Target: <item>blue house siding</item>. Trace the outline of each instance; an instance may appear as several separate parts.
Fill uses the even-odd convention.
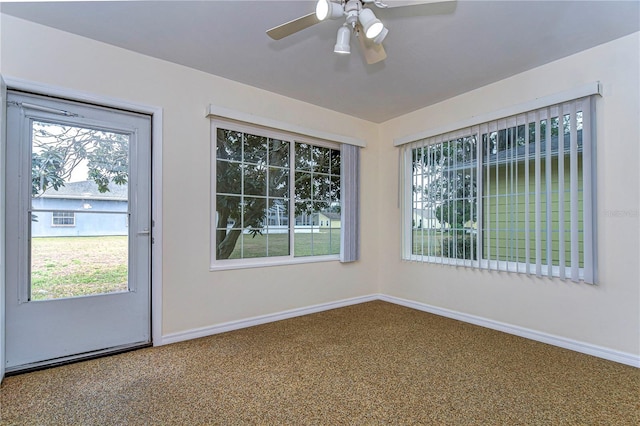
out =
[[[119,200],[78,199],[41,197],[33,200],[33,208],[37,210],[51,210],[34,212],[36,222],[32,220],[32,237],[75,236],[95,236],[128,235],[128,227],[127,201]],[[53,215],[52,211],[74,212],[73,225],[54,225],[53,220]],[[107,212],[121,212],[119,213],[97,213],[98,211]],[[58,222],[69,222],[69,220]]]

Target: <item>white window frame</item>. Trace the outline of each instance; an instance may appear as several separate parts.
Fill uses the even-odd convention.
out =
[[[459,123],[460,127],[453,125],[396,140],[394,145],[402,147],[401,163],[402,235],[402,258],[406,260],[530,274],[538,276],[556,277],[595,284],[597,272],[596,245],[596,226],[594,215],[596,210],[595,177],[595,97],[590,95],[600,94],[599,82],[576,89],[509,108],[500,112],[487,114]],[[497,129],[504,129],[535,121],[539,124],[541,119],[554,116],[553,108],[568,110],[577,104],[582,104],[583,117],[585,122],[582,132],[583,148],[582,155],[584,180],[583,195],[583,233],[584,267],[577,267],[577,236],[573,234],[571,252],[575,257],[565,262],[563,254],[557,264],[553,260],[550,268],[546,263],[552,258],[549,254],[546,259],[540,259],[540,248],[536,246],[537,258],[525,261],[510,261],[483,255],[482,216],[483,212],[481,206],[485,193],[482,187],[483,162],[482,157],[482,134]],[[471,136],[476,136],[478,153],[475,160],[477,171],[476,181],[477,189],[475,207],[477,211],[477,260],[419,254],[413,254],[412,246],[414,206],[412,193],[413,183],[413,149]],[[534,221],[538,224],[550,218],[550,211],[546,217],[540,217],[540,207],[534,207],[531,214],[536,216]],[[551,154],[539,157],[540,162],[551,161]],[[571,200],[572,210],[577,211],[578,199]],[[540,229],[526,230],[526,235],[538,233]],[[541,198],[534,195],[534,199],[529,202],[539,204]],[[551,245],[550,234],[547,234],[547,252]],[[547,140],[551,140],[550,126],[547,126]],[[577,233],[576,225],[571,224],[571,233]],[[577,197],[575,188],[571,188],[571,195]],[[540,238],[539,233],[534,244],[539,244]],[[537,116],[532,120],[530,110]]]
[[[210,271],[247,268],[318,262],[341,261],[341,254],[299,256],[295,257],[295,217],[289,217],[290,234],[289,239],[290,254],[286,256],[279,256],[237,259],[216,259],[216,195],[217,175],[216,171],[217,157],[217,144],[216,137],[218,128],[231,130],[289,142],[292,148],[295,143],[312,145],[342,151],[343,144],[313,137],[265,127],[218,117],[211,120],[211,213],[210,222],[211,226],[210,245]],[[290,155],[289,180],[291,194],[295,189],[295,160],[294,155]],[[344,184],[341,178],[341,191]],[[343,166],[341,157],[341,168]],[[291,152],[295,152],[291,147]],[[341,198],[341,208],[343,203]]]

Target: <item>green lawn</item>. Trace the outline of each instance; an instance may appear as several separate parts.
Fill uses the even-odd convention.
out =
[[[229,259],[281,256],[285,256],[290,254],[289,241],[289,234],[266,234],[254,236],[245,234],[239,239]],[[326,229],[316,233],[295,233],[295,256],[298,257],[316,255],[340,254],[340,229],[327,230]]]
[[[44,300],[123,291],[127,291],[128,279],[128,240],[126,236],[110,236],[106,237],[41,237],[31,239],[31,300]],[[246,258],[285,255],[289,254],[289,238],[287,234],[265,234],[254,237],[250,235],[242,235],[242,247],[240,238],[230,258],[239,258],[242,249]],[[296,245],[295,256],[340,254],[340,229],[326,230],[316,233],[295,233]]]
[[[31,300],[43,300],[123,291],[127,291],[128,275],[128,238],[124,236],[109,236],[105,237],[59,237],[31,238]]]

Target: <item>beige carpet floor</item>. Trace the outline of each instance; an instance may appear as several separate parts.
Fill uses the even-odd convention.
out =
[[[335,425],[417,424],[436,425],[640,425],[640,369],[635,368],[383,302],[377,301],[166,346],[150,348],[6,378],[0,389],[0,425],[200,425],[204,424]]]

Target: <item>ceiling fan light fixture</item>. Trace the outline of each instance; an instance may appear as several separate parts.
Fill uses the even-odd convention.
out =
[[[376,44],[382,44],[382,43],[386,37],[389,31],[388,30],[386,27],[383,27],[383,29],[372,41]]]
[[[376,38],[383,30],[385,28],[381,21],[376,17],[372,10],[367,8],[363,8],[359,14],[359,21],[362,26],[364,31],[367,38],[372,39]]]
[[[340,54],[350,54],[350,37],[351,33],[350,29],[347,25],[343,25],[338,29],[337,36],[337,40],[334,48],[334,52]]]
[[[338,19],[344,15],[344,11],[342,5],[333,2],[329,0],[318,0],[315,13],[318,20],[322,21],[328,18],[331,19]]]

